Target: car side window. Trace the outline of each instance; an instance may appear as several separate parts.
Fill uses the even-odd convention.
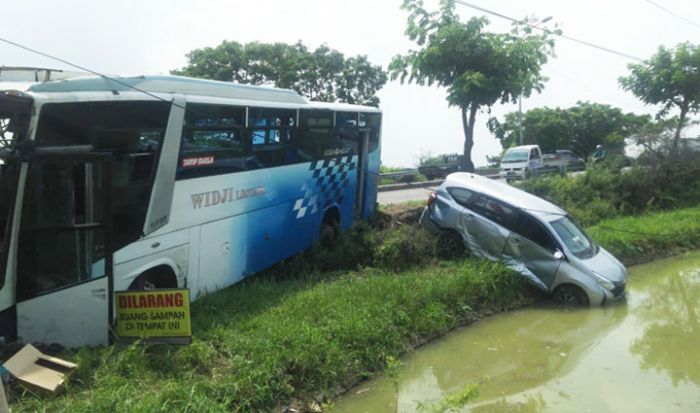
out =
[[[472,197],[468,206],[470,209],[491,221],[511,230],[512,230],[515,220],[517,216],[514,208],[502,202],[484,195],[479,194],[476,196]]]
[[[516,226],[515,227],[515,232],[524,237],[529,239],[549,251],[553,252],[557,250],[558,246],[556,242],[549,233],[537,220],[526,213],[521,212],[518,217]]]
[[[537,150],[533,148],[531,151],[530,155],[530,159],[533,160],[538,159],[540,158],[539,154]]]
[[[455,201],[461,205],[469,208],[470,199],[476,194],[474,192],[463,188],[453,187],[455,188],[448,188],[448,193],[452,196]]]

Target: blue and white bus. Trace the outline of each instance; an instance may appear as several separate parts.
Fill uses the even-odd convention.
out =
[[[86,77],[34,84],[23,91],[0,90],[0,250],[0,336],[28,341],[57,342],[67,346],[106,344],[112,319],[114,290],[187,287],[193,299],[233,284],[256,272],[309,248],[314,242],[348,228],[356,217],[370,217],[376,202],[380,157],[381,112],[375,107],[310,102],[293,91],[169,76],[114,78]]]

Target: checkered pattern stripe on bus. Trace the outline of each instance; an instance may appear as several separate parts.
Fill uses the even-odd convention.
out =
[[[302,198],[296,200],[293,209],[297,214],[296,219],[303,218],[307,212],[311,214],[316,213],[321,205],[324,209],[333,203],[341,203],[343,199],[343,192],[350,184],[349,172],[356,168],[357,160],[356,156],[349,155],[330,159],[315,161],[312,162],[309,169],[312,173],[312,178],[302,185],[301,190],[304,194]]]

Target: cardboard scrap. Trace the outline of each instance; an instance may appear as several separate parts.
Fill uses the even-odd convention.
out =
[[[23,348],[4,363],[4,367],[21,382],[30,386],[51,392],[56,392],[64,382],[65,378],[77,367],[77,365],[58,358],[49,356],[42,353],[30,344],[26,344]]]

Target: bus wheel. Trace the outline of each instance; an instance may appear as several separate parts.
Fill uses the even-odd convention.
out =
[[[333,246],[335,243],[337,235],[336,231],[336,227],[331,223],[327,222],[323,222],[320,229],[319,240],[322,246],[329,248]]]
[[[170,267],[162,265],[146,271],[137,277],[131,284],[128,289],[131,290],[150,290],[162,288],[177,288],[177,280],[175,275]]]

